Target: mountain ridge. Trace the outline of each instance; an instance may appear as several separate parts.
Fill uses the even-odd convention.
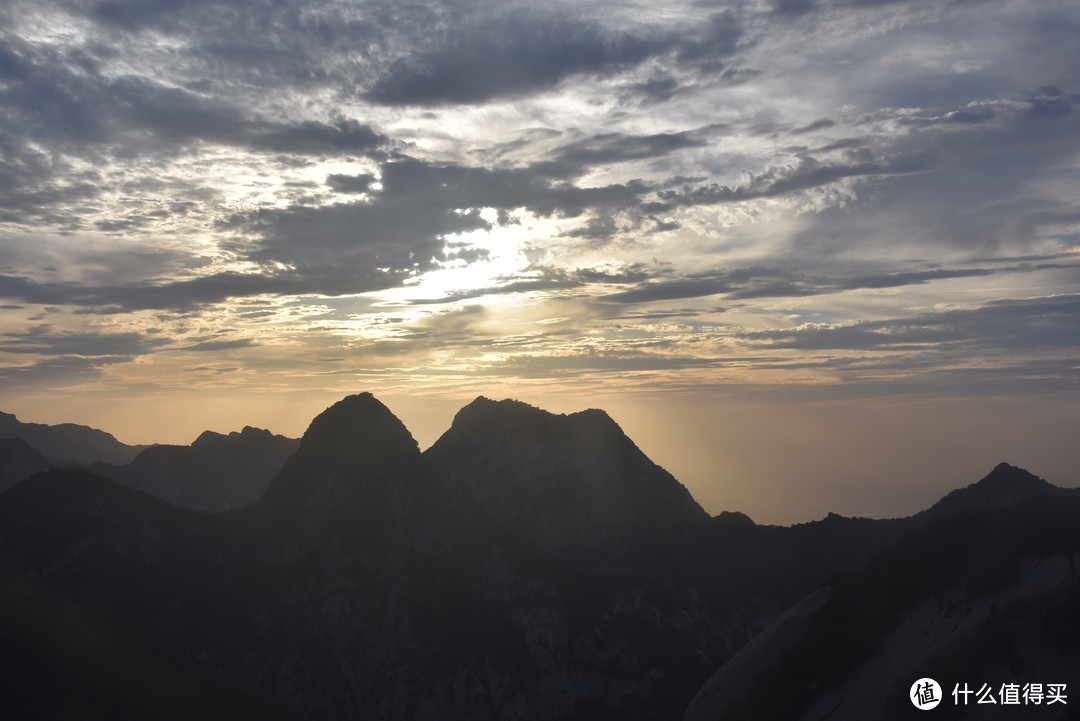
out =
[[[710,518],[671,475],[649,460],[603,411],[556,415],[521,403],[477,399],[424,454],[398,418],[369,393],[336,402],[316,417],[259,502],[216,514],[184,510],[82,471],[56,470],[32,477],[0,495],[0,554],[64,598],[104,619],[112,633],[133,634],[153,652],[175,659],[190,675],[286,701],[302,717],[401,721],[418,718],[524,721],[655,721],[677,717],[712,672],[775,618],[830,577],[856,574],[874,551],[894,545],[918,521],[830,518],[793,527],[763,526],[736,512]],[[38,684],[39,671],[19,671],[19,654],[0,642],[0,668],[15,669],[1,683]],[[0,641],[12,636],[16,617],[0,608]],[[35,597],[16,590],[9,603],[24,611]],[[46,670],[62,660],[49,656],[32,667]],[[229,437],[216,434],[199,445],[214,445]],[[926,521],[950,524],[964,513]]]
[[[0,438],[14,437],[22,439],[52,462],[58,464],[85,464],[100,462],[123,464],[131,461],[145,446],[124,444],[108,432],[82,425],[71,423],[54,425],[21,422],[14,414],[0,412]]]

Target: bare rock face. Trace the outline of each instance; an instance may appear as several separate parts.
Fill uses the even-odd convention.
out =
[[[832,594],[831,589],[823,588],[815,591],[780,615],[770,626],[756,636],[711,677],[693,699],[684,717],[684,721],[716,721],[744,703],[758,677],[777,664],[802,636],[815,612],[828,601]]]
[[[909,698],[912,683],[926,676],[940,682],[945,696],[933,713],[943,718],[1004,719],[1063,719],[1071,712],[1067,705],[1002,705],[1002,687],[1022,688],[1028,684],[1068,683],[1080,666],[1080,628],[1075,614],[1080,592],[1080,501],[1075,495],[1042,492],[1007,506],[969,510],[935,519],[871,559],[865,570],[840,583],[824,603],[807,615],[797,607],[782,617],[796,633],[766,632],[725,665],[700,692],[686,714],[687,721],[708,717],[717,721],[755,720],[852,721],[859,719],[905,719],[919,713]],[[1026,473],[999,467],[988,484],[996,493],[1018,498],[1033,483]],[[984,683],[998,700],[980,705],[974,696],[952,696],[955,687],[977,692]]]

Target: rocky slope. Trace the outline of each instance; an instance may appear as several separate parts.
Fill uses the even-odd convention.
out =
[[[1021,689],[1027,684],[1069,683],[1080,669],[1080,630],[1075,611],[1080,598],[1080,496],[1049,485],[1023,471],[1003,464],[984,480],[958,493],[970,500],[954,515],[935,513],[893,547],[873,557],[865,570],[848,578],[830,594],[818,593],[784,615],[778,625],[749,644],[706,683],[687,710],[685,721],[787,720],[906,719],[918,714],[908,697],[912,683],[923,677],[935,678],[943,687],[944,699],[934,717],[977,719],[1059,719],[1076,717],[1075,705],[1000,704],[1002,687]],[[977,692],[985,682],[998,702],[978,704],[976,696],[951,696],[958,684]],[[1012,504],[984,501],[1005,498],[1015,499]],[[956,503],[958,495],[949,496],[947,505]]]

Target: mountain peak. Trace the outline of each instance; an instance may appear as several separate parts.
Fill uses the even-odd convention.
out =
[[[924,513],[936,516],[971,510],[979,510],[1012,505],[1028,497],[1065,493],[1069,492],[1021,468],[1002,462],[997,465],[990,473],[979,481],[966,487],[952,491]]]
[[[386,532],[414,503],[413,493],[409,490],[421,477],[422,458],[417,442],[398,418],[369,392],[346,397],[329,407],[313,420],[300,441],[300,446],[273,480],[258,505],[273,516],[300,521],[302,538],[296,539],[300,546],[317,545],[327,524],[339,528],[363,528],[375,535]]]
[[[65,463],[92,463],[100,461],[121,465],[130,462],[144,446],[127,446],[107,432],[86,426],[70,423],[54,425],[21,422],[14,414],[0,412],[0,437],[18,437],[28,443],[37,451],[54,462]]]
[[[191,445],[193,447],[209,447],[226,443],[263,444],[271,442],[276,438],[285,438],[281,436],[276,436],[268,430],[245,425],[240,432],[234,431],[224,434],[208,430],[201,433]]]
[[[419,455],[418,443],[398,418],[369,392],[359,394],[348,396],[329,407],[314,419],[301,439],[301,451],[306,452],[318,451],[328,453],[336,457],[379,457],[391,454]]]
[[[515,400],[493,401],[481,396],[457,413],[449,430],[425,453],[430,468],[443,475],[442,483],[450,492],[479,505],[488,516],[531,537],[538,546],[552,550],[577,545],[616,545],[627,539],[652,537],[650,528],[664,535],[708,519],[686,489],[665,471],[650,461],[604,411],[592,409],[570,414],[555,414]]]
[[[518,400],[511,399],[495,400],[481,395],[459,410],[453,421],[486,418],[496,414],[501,415],[515,414],[520,416],[529,415],[551,415],[546,411]]]
[[[1022,496],[1044,493],[1055,487],[1043,479],[1021,468],[1002,462],[997,465],[989,474],[979,481],[962,490],[977,490],[983,494]]]
[[[479,396],[456,413],[452,426],[467,426],[475,424],[524,424],[523,430],[536,430],[536,425],[567,424],[578,432],[593,428],[603,428],[614,429],[622,436],[622,432],[617,423],[602,409],[590,409],[568,414],[553,413],[518,400],[511,399],[493,400],[483,396]]]
[[[205,430],[191,444],[192,447],[199,447],[216,444],[226,440],[227,436],[210,430]]]

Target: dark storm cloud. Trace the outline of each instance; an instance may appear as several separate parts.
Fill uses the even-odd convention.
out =
[[[807,350],[917,350],[929,347],[961,347],[968,353],[974,347],[985,348],[995,353],[1076,348],[1080,347],[1080,295],[1063,295],[1043,298],[993,301],[979,308],[926,313],[907,318],[860,322],[844,326],[809,327],[745,333],[744,339],[769,348],[785,348]]]

